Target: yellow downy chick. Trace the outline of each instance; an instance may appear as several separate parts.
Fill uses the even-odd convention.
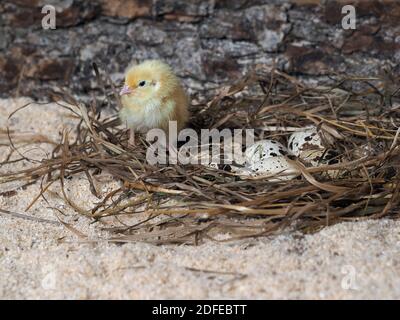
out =
[[[169,121],[177,121],[178,132],[184,127],[189,117],[188,106],[188,99],[181,85],[179,80],[168,65],[158,60],[147,60],[140,64],[128,68],[125,77],[125,83],[120,92],[121,100],[123,107],[120,112],[120,118],[131,130],[131,135],[130,142],[133,143],[134,135],[134,131],[145,132],[153,128],[161,128],[168,134],[168,129]]]

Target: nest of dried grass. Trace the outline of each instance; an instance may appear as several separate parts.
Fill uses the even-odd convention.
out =
[[[142,138],[134,148],[127,146],[128,131],[119,124],[117,115],[102,118],[97,107],[99,103],[94,97],[92,103],[84,104],[68,96],[63,97],[72,107],[59,104],[80,120],[75,131],[77,136],[73,142],[65,131],[60,143],[56,144],[50,159],[44,159],[37,165],[26,170],[0,175],[0,182],[22,180],[30,183],[41,181],[43,195],[54,182],[59,181],[64,199],[77,213],[98,221],[115,216],[114,225],[106,229],[113,233],[109,241],[143,241],[157,243],[196,243],[206,238],[220,241],[277,234],[287,227],[305,232],[312,232],[341,221],[370,218],[399,217],[400,165],[399,129],[400,125],[399,81],[388,76],[384,78],[361,78],[349,77],[326,87],[310,87],[294,78],[276,70],[267,71],[262,69],[256,70],[234,85],[222,88],[213,98],[192,106],[192,128],[255,128],[256,139],[269,138],[285,142],[292,130],[314,124],[323,132],[338,155],[336,163],[313,167],[307,167],[296,159],[303,176],[290,181],[272,182],[263,177],[245,177],[236,175],[226,166],[215,169],[200,165],[149,165],[146,161],[147,144]],[[105,172],[121,182],[120,187],[107,194],[89,210],[80,209],[63,189],[65,179],[70,176],[85,173],[91,185],[92,194],[98,195],[92,179]],[[128,224],[117,218],[123,216],[138,216],[140,221]],[[117,95],[107,101],[116,108],[119,104]],[[325,173],[336,169],[340,174],[333,178]],[[10,144],[15,148],[9,132],[2,132],[10,138]],[[225,233],[224,239],[215,235]],[[116,91],[112,86],[108,92]]]

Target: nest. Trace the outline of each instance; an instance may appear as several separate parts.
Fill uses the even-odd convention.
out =
[[[393,78],[364,78],[348,77],[328,86],[311,87],[280,71],[259,68],[231,86],[223,87],[210,99],[203,98],[197,105],[191,105],[191,127],[196,130],[203,128],[255,129],[256,140],[267,138],[285,143],[293,130],[314,125],[324,134],[330,149],[335,151],[335,161],[313,167],[308,166],[297,159],[290,160],[301,170],[301,177],[288,181],[273,181],[264,176],[241,176],[232,172],[227,164],[212,168],[202,165],[149,165],[146,160],[146,151],[149,144],[143,138],[137,139],[135,147],[128,146],[128,130],[119,123],[117,114],[106,117],[101,115],[98,98],[86,103],[64,96],[71,106],[58,104],[79,119],[74,141],[64,132],[61,142],[55,145],[51,157],[24,171],[7,173],[0,176],[0,182],[22,180],[28,183],[41,182],[41,197],[55,181],[59,181],[64,199],[77,213],[98,222],[114,217],[112,226],[97,225],[110,232],[110,241],[142,241],[156,243],[178,243],[195,244],[205,239],[224,241],[277,234],[286,230],[299,230],[303,232],[315,232],[323,227],[343,221],[386,217],[399,218],[400,162],[399,131],[400,121],[399,91]],[[120,182],[120,187],[103,196],[89,211],[79,208],[64,190],[64,180],[71,176],[84,173],[87,177],[93,194],[100,197],[93,183],[98,175],[107,173]],[[113,95],[106,101],[117,109],[119,104],[117,95]],[[121,216],[138,218],[131,224],[119,220]],[[333,177],[327,173],[333,171],[338,173]],[[45,136],[34,142],[46,141]],[[115,93],[115,88],[103,88]],[[10,146],[16,147],[10,137]]]

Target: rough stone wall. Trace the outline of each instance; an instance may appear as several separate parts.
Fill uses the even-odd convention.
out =
[[[400,1],[372,1],[266,0],[176,0],[100,0],[94,1],[72,0],[0,0],[0,96],[27,95],[41,98],[47,88],[58,86],[65,87],[76,94],[86,94],[98,87],[92,68],[92,61],[107,68],[113,80],[121,82],[126,65],[132,60],[138,61],[149,58],[160,58],[170,63],[192,92],[209,90],[227,81],[231,82],[257,64],[273,65],[289,73],[314,78],[322,77],[329,74],[344,72],[365,75],[378,75],[384,66],[388,66],[398,73],[400,60]],[[343,30],[341,26],[341,7],[352,2],[357,10],[357,30]],[[44,30],[41,26],[42,15],[41,8],[46,4],[53,4],[57,10],[55,30]]]

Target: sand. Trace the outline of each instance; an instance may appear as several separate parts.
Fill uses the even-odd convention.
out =
[[[47,196],[47,202],[41,198],[30,210],[24,211],[39,191],[38,183],[21,189],[21,183],[0,184],[0,193],[16,189],[16,193],[0,195],[0,209],[22,214],[32,218],[23,217],[0,212],[0,298],[5,299],[246,299],[400,299],[400,222],[384,219],[341,223],[324,229],[316,234],[308,235],[288,231],[279,236],[224,243],[207,242],[198,246],[174,245],[157,246],[143,243],[129,243],[122,245],[100,241],[108,235],[96,225],[74,213],[55,196]],[[27,133],[41,133],[57,141],[63,128],[72,128],[73,120],[54,105],[34,105],[16,114],[11,121],[7,121],[8,114],[30,100],[26,98],[0,100],[0,129],[8,124],[10,128]],[[80,206],[87,207],[97,199],[88,192],[88,183],[82,175],[67,181],[66,190]],[[43,158],[51,148],[42,142],[35,147],[21,147],[20,152],[34,160]],[[59,217],[87,236],[81,238],[61,224],[50,207],[57,207],[66,214]],[[0,172],[25,167],[32,164],[19,162],[10,167],[0,165]],[[100,189],[103,193],[119,185],[115,181],[100,184]],[[10,147],[0,146],[0,163],[4,159]],[[57,192],[57,185],[52,191]]]

